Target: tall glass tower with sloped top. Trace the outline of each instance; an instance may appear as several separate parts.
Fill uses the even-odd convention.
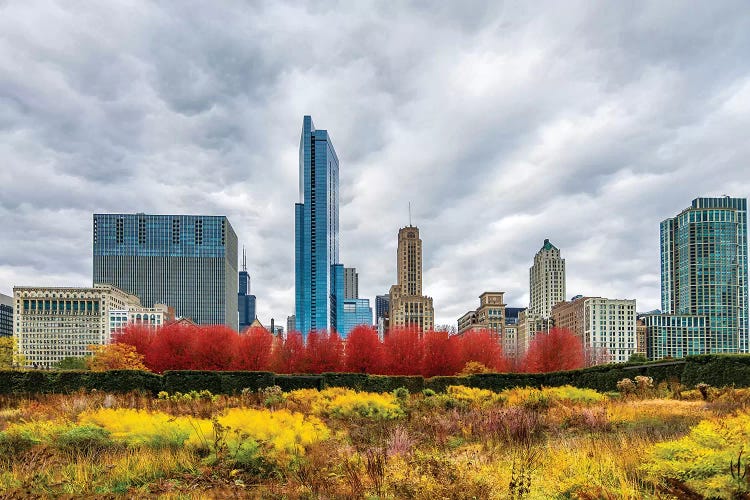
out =
[[[295,204],[295,303],[296,329],[304,335],[314,330],[341,330],[343,315],[344,283],[344,267],[339,262],[339,161],[327,130],[316,130],[310,116],[304,116],[299,151],[299,202]]]

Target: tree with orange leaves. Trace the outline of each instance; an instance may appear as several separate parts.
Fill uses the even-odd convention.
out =
[[[88,368],[92,371],[123,370],[134,370],[149,371],[145,364],[143,355],[139,354],[134,346],[123,343],[114,343],[103,345],[91,345],[87,348],[94,354],[87,359]]]

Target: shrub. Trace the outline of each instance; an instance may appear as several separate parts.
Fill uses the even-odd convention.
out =
[[[94,411],[85,412],[79,416],[79,423],[97,425],[109,431],[112,439],[132,447],[146,446],[154,448],[170,448],[175,449],[181,447],[194,432],[208,432],[206,427],[201,428],[198,424],[198,420],[185,417],[174,417],[162,412],[151,412],[143,410],[102,408]]]
[[[7,430],[0,433],[0,460],[8,459],[10,460],[30,449],[42,441],[29,432],[15,432]]]
[[[463,368],[458,374],[460,376],[467,376],[482,373],[489,373],[491,370],[485,365],[479,362],[475,361],[470,361],[465,364]]]
[[[484,389],[473,388],[462,386],[449,386],[446,393],[453,399],[458,402],[460,406],[485,407],[496,405],[500,405],[504,403],[506,397],[492,391]]]
[[[741,498],[740,494],[750,492],[750,485],[744,481],[739,481],[731,474],[730,463],[734,466],[739,461],[741,467],[748,463],[739,453],[750,448],[750,414],[744,413],[730,418],[703,421],[693,428],[688,435],[681,439],[655,445],[643,469],[655,483],[660,484],[666,479],[678,480],[702,495],[712,498]]]
[[[72,453],[77,453],[92,454],[109,448],[113,443],[110,437],[110,432],[103,428],[95,425],[87,424],[83,425],[76,425],[64,430],[55,436],[52,444],[61,451]]]
[[[404,401],[408,400],[410,394],[408,389],[404,387],[399,387],[393,391],[393,395],[400,401]]]
[[[286,401],[294,408],[304,412],[309,412],[315,415],[341,418],[358,417],[377,419],[393,419],[403,417],[404,413],[395,396],[389,393],[373,393],[357,392],[350,389],[340,388],[330,388],[322,391],[307,389],[293,391],[285,395]]]
[[[635,394],[636,390],[636,384],[629,378],[625,378],[617,382],[617,388],[623,397],[626,397],[632,394]]]

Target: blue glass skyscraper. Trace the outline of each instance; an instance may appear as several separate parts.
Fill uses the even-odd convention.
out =
[[[649,357],[657,359],[668,356],[679,357],[692,354],[748,352],[748,304],[747,199],[724,197],[718,198],[696,198],[692,205],[673,218],[666,219],[661,224],[661,293],[663,314],[646,316],[648,353]]]
[[[225,324],[237,330],[238,325],[237,298],[238,285],[237,253],[237,237],[227,218],[222,216],[123,214],[93,214],[93,282],[113,285],[140,298],[146,307],[159,303],[174,307],[176,315],[189,318],[199,324]]]
[[[310,116],[304,116],[299,153],[299,202],[295,204],[295,305],[296,329],[304,335],[313,330],[340,330],[343,314],[344,282],[344,267],[339,262],[339,161],[327,130],[316,130]]]

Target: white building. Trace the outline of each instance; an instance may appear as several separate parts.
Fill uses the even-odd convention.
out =
[[[587,364],[595,364],[605,362],[626,362],[637,349],[636,320],[636,301],[625,299],[611,299],[599,297],[581,297],[574,300],[557,304],[551,313],[555,327],[566,328],[581,338],[585,355],[587,360]]]
[[[89,354],[87,347],[93,344],[104,344],[110,341],[111,330],[110,321],[110,312],[140,307],[140,301],[136,296],[128,294],[112,285],[96,285],[91,288],[63,287],[14,287],[14,309],[13,334],[18,342],[19,352],[26,360],[28,366],[47,369],[65,357],[80,357]]]
[[[153,328],[157,328],[163,325],[168,321],[172,319],[168,306],[161,304],[155,304],[154,307],[148,308],[140,306],[130,306],[123,309],[111,309],[109,312],[109,339],[115,333],[123,328],[128,324],[134,324],[147,326]]]

